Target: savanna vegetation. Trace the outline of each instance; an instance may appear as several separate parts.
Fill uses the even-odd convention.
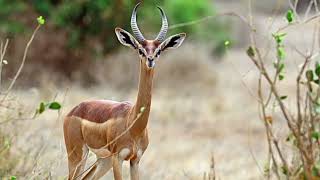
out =
[[[269,3],[253,1],[239,2],[223,1],[163,0],[165,1],[144,1],[138,14],[139,26],[147,37],[154,37],[160,29],[160,16],[155,5],[163,6],[171,24],[169,33],[186,32],[188,36],[187,43],[181,48],[167,54],[157,63],[150,124],[150,146],[141,163],[142,179],[202,179],[206,180],[221,179],[320,179],[320,92],[319,83],[320,76],[319,45],[320,19],[319,2],[315,0],[275,0]],[[135,101],[138,71],[137,55],[132,51],[120,48],[113,29],[118,26],[130,31],[130,19],[132,8],[138,1],[121,0],[117,1],[102,0],[92,1],[77,0],[73,1],[46,0],[12,1],[0,0],[0,33],[1,37],[0,62],[0,179],[65,179],[67,175],[66,153],[63,145],[62,118],[73,106],[84,100],[100,98]],[[94,162],[94,155],[89,153],[89,163]],[[110,172],[106,178],[112,179]]]
[[[41,15],[47,19],[47,24],[44,31],[38,34],[38,38],[42,40],[40,45],[35,45],[35,48],[30,50],[30,63],[34,63],[38,66],[46,66],[49,70],[63,74],[69,78],[76,76],[80,70],[85,76],[80,77],[95,82],[96,79],[86,70],[92,61],[103,59],[104,56],[113,52],[120,46],[114,34],[114,28],[118,26],[130,31],[130,25],[131,9],[138,1],[121,0],[117,1],[106,0],[90,1],[77,0],[73,1],[40,0],[24,1],[17,0],[15,1],[0,1],[0,7],[1,17],[0,24],[1,26],[0,31],[3,35],[4,39],[7,37],[23,37],[33,29],[32,24],[34,18]],[[171,1],[148,1],[144,2],[138,15],[138,19],[140,26],[148,38],[154,38],[160,28],[160,15],[153,12],[157,11],[156,5],[163,7],[170,18],[170,25],[187,22],[211,15],[215,14],[216,10],[213,3],[209,1],[201,1],[183,0]],[[224,50],[222,42],[228,38],[227,24],[215,20],[204,24],[198,24],[191,26],[183,26],[172,29],[169,33],[183,32],[190,33],[190,39],[201,40],[209,44],[213,53],[222,54]],[[215,29],[215,33],[206,30],[208,29]],[[11,42],[14,46],[19,42]],[[39,56],[39,54],[46,54],[46,56]],[[67,63],[64,59],[68,59]]]

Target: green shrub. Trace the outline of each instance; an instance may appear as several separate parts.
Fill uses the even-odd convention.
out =
[[[0,0],[0,13],[4,18],[0,18],[0,30],[2,33],[11,34],[21,33],[25,31],[25,24],[26,13],[34,13],[43,15],[48,21],[50,28],[57,28],[67,32],[69,39],[67,43],[70,48],[85,48],[89,50],[93,50],[92,41],[102,47],[102,52],[109,52],[119,45],[114,34],[114,28],[117,26],[130,30],[130,20],[131,12],[135,2],[127,0],[116,0],[118,1],[104,0],[87,1],[81,0],[66,1],[52,0],[39,0],[23,1],[15,0],[11,1],[7,0]],[[161,2],[149,1],[145,1],[139,9],[139,24],[147,35],[150,32],[157,33],[160,28],[161,21],[156,5],[163,6],[167,14],[170,25],[196,20],[205,16],[214,15],[215,11],[212,2],[208,0],[197,1],[191,0],[165,0]],[[170,33],[179,32],[187,32],[190,38],[195,39],[205,40],[211,44],[215,45],[223,43],[227,36],[226,30],[223,24],[213,20],[190,26],[186,26],[172,30]]]
[[[0,31],[8,34],[9,36],[18,33],[22,33],[25,29],[25,28],[21,22],[15,20],[15,16],[26,10],[26,4],[22,2],[19,0],[11,0],[13,1],[7,0],[0,0]]]

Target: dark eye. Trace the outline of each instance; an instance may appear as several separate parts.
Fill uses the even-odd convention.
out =
[[[140,48],[139,50],[139,54],[143,56],[144,56],[144,54],[142,50]]]
[[[161,50],[159,50],[156,55],[157,56],[159,56],[161,52]]]

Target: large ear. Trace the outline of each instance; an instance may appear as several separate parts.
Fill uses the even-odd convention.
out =
[[[165,41],[161,43],[160,47],[162,51],[169,49],[173,49],[177,48],[181,45],[184,40],[186,36],[186,33],[181,33],[179,34],[178,34],[171,36],[165,40]]]
[[[138,44],[139,44],[137,40],[128,32],[122,29],[117,27],[116,29],[115,27],[115,32],[117,37],[121,44],[125,45],[126,46],[136,49],[138,48]]]

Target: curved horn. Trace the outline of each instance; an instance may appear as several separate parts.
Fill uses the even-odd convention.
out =
[[[162,24],[161,29],[156,39],[154,39],[160,41],[158,42],[163,42],[167,33],[168,29],[168,21],[166,16],[162,8],[158,6],[157,6],[160,11],[162,20]]]
[[[137,10],[138,6],[142,3],[140,1],[134,8],[132,13],[131,20],[131,26],[133,33],[139,42],[141,42],[145,41],[145,39],[142,34],[138,27],[137,22]]]

